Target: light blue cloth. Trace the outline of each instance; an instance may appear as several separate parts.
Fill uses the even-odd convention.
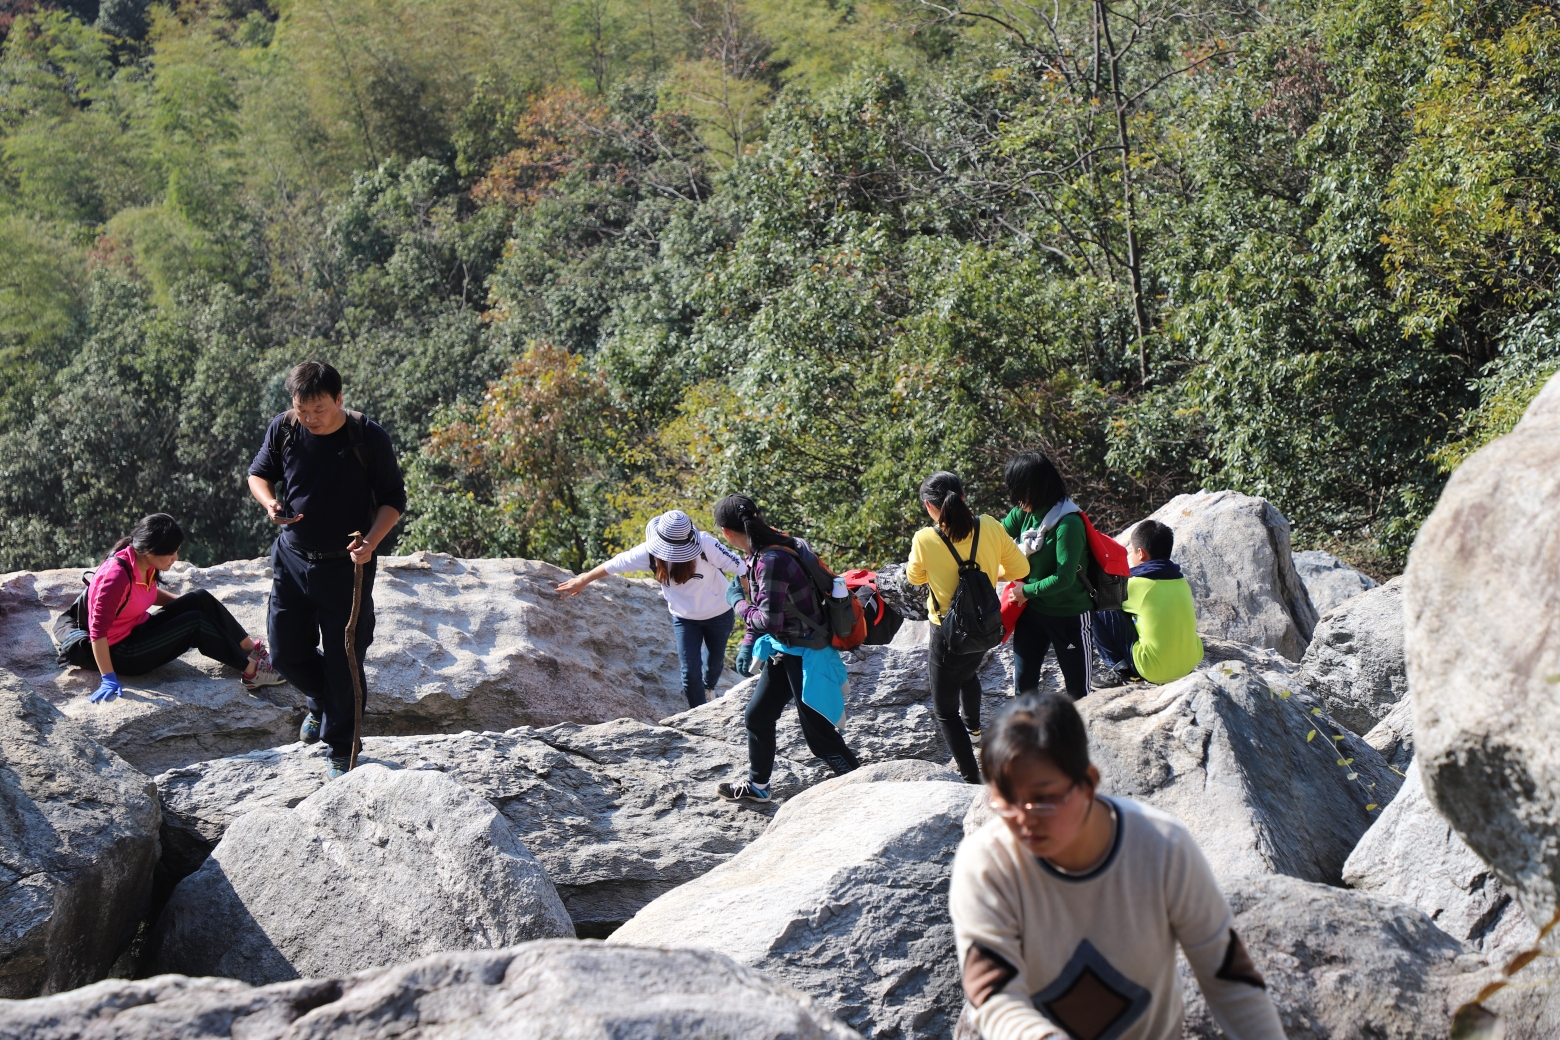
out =
[[[753,655],[756,660],[764,661],[777,652],[799,656],[802,660],[803,674],[802,702],[829,720],[832,725],[839,726],[844,714],[845,692],[848,682],[846,668],[838,651],[833,646],[820,649],[801,648],[785,646],[769,635],[763,635],[756,640],[753,647]]]

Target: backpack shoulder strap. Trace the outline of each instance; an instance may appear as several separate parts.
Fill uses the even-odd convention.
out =
[[[368,485],[372,518],[377,517],[378,508],[377,491],[374,485],[374,470],[372,464],[370,451],[366,438],[366,418],[359,410],[343,409],[345,415],[350,447],[364,471]]]

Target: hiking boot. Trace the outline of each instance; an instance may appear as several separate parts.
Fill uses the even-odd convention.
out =
[[[310,711],[300,727],[299,740],[306,744],[312,744],[319,741],[321,732],[321,719]]]
[[[968,733],[971,743],[974,748],[980,748],[982,740],[983,732],[979,727],[974,729],[969,729]]]
[[[350,761],[349,757],[340,757],[330,756],[327,761],[327,770],[329,779],[335,779],[347,773],[349,769]]]
[[[245,689],[252,690],[260,687],[284,684],[285,680],[274,668],[271,664],[268,651],[264,644],[257,640],[249,653],[249,667],[241,676],[241,682]]]
[[[717,786],[717,793],[721,799],[732,801],[748,801],[758,803],[767,803],[771,801],[771,792],[767,786],[761,788],[756,786],[750,780],[734,784],[730,783],[722,783]]]

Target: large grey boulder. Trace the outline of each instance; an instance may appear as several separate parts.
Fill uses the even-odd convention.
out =
[[[508,559],[459,560],[439,553],[381,558],[375,587],[376,633],[367,661],[369,699],[364,731],[370,734],[415,734],[635,719],[649,722],[685,708],[670,616],[654,582],[611,577],[564,601],[552,589],[569,573],[542,562]],[[146,676],[126,677],[126,696],[106,704],[88,704],[97,673],[57,669],[49,625],[81,589],[80,569],[0,575],[0,667],[13,668],[97,740],[146,773],[293,741],[305,709],[302,695],[289,684],[245,692],[232,670],[192,652]],[[271,573],[268,558],[195,568],[181,562],[164,575],[172,593],[206,589],[223,601],[250,633],[264,634]]]
[[[0,669],[0,998],[25,998],[80,986],[102,978],[133,939],[151,891],[153,869],[159,856],[159,808],[151,781],[87,736],[13,674]]]
[[[941,739],[932,714],[925,643],[907,645],[865,646],[845,655],[849,684],[842,727],[846,741],[863,763],[913,758],[948,764],[952,755]],[[663,720],[664,725],[746,748],[744,712],[758,678],[748,678],[720,698]],[[809,785],[833,774],[807,750],[794,707],[787,707],[777,726],[777,752],[790,760]],[[1007,644],[987,654],[979,674],[983,686],[982,719],[989,722],[1006,703],[1012,688],[1011,647]],[[1048,659],[1042,674],[1042,688],[1060,687],[1054,659]]]
[[[1542,927],[1560,918],[1560,624],[1560,451],[1560,379],[1551,379],[1514,430],[1475,453],[1456,470],[1415,540],[1405,576],[1406,654],[1413,703],[1416,755],[1431,803],[1516,895],[1532,921]]]
[[[1499,960],[1534,944],[1538,933],[1490,868],[1471,851],[1427,801],[1418,769],[1412,767],[1400,791],[1362,838],[1345,864],[1343,880],[1350,887],[1417,908],[1443,931]]]
[[[53,997],[18,1002],[0,1001],[0,1034],[12,1040],[78,1040],[85,1037],[124,1040],[298,1040],[329,1037],[333,1040],[485,1040],[566,1040],[609,1037],[619,1040],[662,1040],[669,1037],[738,1038],[745,1040],[860,1040],[858,1034],[831,1018],[809,998],[716,954],[697,950],[632,949],[570,940],[542,940],[499,951],[444,953],[347,977],[284,982],[257,988],[227,979],[166,975],[140,981],[111,980]]]
[[[1310,641],[1318,615],[1293,561],[1288,520],[1267,500],[1230,491],[1199,492],[1174,498],[1149,517],[1170,526],[1175,533],[1174,558],[1193,590],[1200,633],[1233,642],[1274,649],[1298,662]],[[1130,528],[1117,537],[1124,544],[1130,535]]]
[[[440,771],[364,765],[288,809],[257,809],[235,821],[202,867],[179,883],[157,923],[155,972],[223,976],[255,984],[348,973],[447,950],[498,949],[531,939],[573,935],[572,925],[552,883],[513,828],[494,808]]]
[[[1163,687],[1138,684],[1096,692],[1078,704],[1090,732],[1091,755],[1102,776],[1102,791],[1141,800],[1177,817],[1189,827],[1218,873],[1230,875],[1276,873],[1337,885],[1349,853],[1402,782],[1367,744],[1331,720],[1323,706],[1281,672],[1261,670],[1242,660],[1225,660]]]
[[[1405,774],[1414,759],[1413,716],[1412,698],[1406,697],[1400,701],[1365,734],[1363,739],[1380,753],[1390,766]]]
[[[1316,610],[1322,615],[1378,585],[1377,581],[1347,564],[1336,556],[1321,550],[1307,550],[1293,553],[1295,568],[1306,588]]]
[[[495,733],[366,738],[361,763],[440,769],[499,810],[551,876],[580,937],[603,937],[655,897],[702,874],[737,853],[764,830],[777,807],[723,803],[714,796],[715,784],[746,769],[746,749],[666,728],[621,720],[593,726],[569,725]],[[323,750],[295,744],[174,769],[156,778],[164,810],[165,866],[175,879],[196,871],[235,820],[258,808],[292,808],[325,785]],[[782,758],[776,765],[772,788],[782,802],[801,789],[795,770]]]
[[[935,781],[846,784],[808,799],[795,813],[781,812],[770,830],[732,860],[649,904],[607,941],[613,943],[710,948],[806,993],[865,1036],[942,1037],[951,1033],[963,999],[946,898],[952,859],[962,835],[960,820],[971,795],[968,785]]]
[[[1234,928],[1243,940],[1279,1012],[1288,1040],[1447,1040],[1454,1011],[1492,977],[1483,958],[1468,951],[1414,908],[1372,896],[1280,876],[1224,878],[1220,882],[1234,912]],[[1225,1036],[1212,1020],[1198,986],[1183,960],[1181,964],[1186,1014],[1184,1037],[1211,1040]]]
[[[1407,698],[1408,688],[1403,639],[1402,581],[1401,576],[1356,597],[1321,618],[1303,658],[1300,682],[1325,703],[1332,717],[1359,735],[1367,734]]]

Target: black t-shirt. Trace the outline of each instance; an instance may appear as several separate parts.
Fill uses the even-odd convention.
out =
[[[276,416],[269,425],[264,442],[249,469],[249,474],[282,485],[277,492],[282,503],[304,519],[284,527],[282,536],[290,546],[313,552],[333,552],[347,548],[353,531],[367,533],[373,522],[370,482],[379,503],[406,512],[406,493],[393,446],[387,432],[374,421],[365,420],[364,446],[374,473],[368,475],[352,447],[347,425],[329,435],[315,436],[300,424],[293,426],[285,452],[281,453],[282,433],[280,427],[284,416]]]

